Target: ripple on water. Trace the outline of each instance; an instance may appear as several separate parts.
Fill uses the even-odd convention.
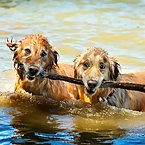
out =
[[[20,40],[28,34],[35,33],[41,33],[45,35],[58,51],[60,54],[59,62],[73,63],[73,59],[80,53],[84,51],[89,47],[95,46],[104,48],[108,51],[110,55],[117,58],[122,67],[122,72],[127,71],[132,71],[140,69],[144,69],[144,64],[145,60],[144,53],[144,41],[145,35],[144,31],[145,25],[144,17],[145,1],[143,0],[122,1],[118,0],[96,1],[97,0],[87,1],[81,0],[67,1],[63,0],[59,1],[47,0],[29,0],[25,1],[21,0],[1,0],[0,3],[0,59],[0,72],[7,70],[12,68],[12,54],[5,45],[6,39],[8,37],[14,36],[16,40]],[[1,103],[0,110],[0,144],[72,144],[98,144],[102,143],[107,144],[144,144],[145,129],[143,129],[145,117],[144,113],[138,112],[106,106],[90,106],[82,103],[68,106],[64,102],[60,109],[57,105],[46,108],[44,105],[35,107],[24,103],[18,104],[9,110],[8,107]],[[3,90],[9,89],[9,84],[13,83],[13,76],[11,72],[8,73],[4,72],[0,76],[0,87]]]

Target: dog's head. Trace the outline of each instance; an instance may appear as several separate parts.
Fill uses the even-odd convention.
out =
[[[24,79],[24,77],[28,79],[30,81],[34,80],[41,72],[48,70],[48,71],[52,69],[53,66],[57,65],[57,57],[58,53],[53,49],[48,40],[48,39],[40,34],[31,34],[33,35],[29,35],[25,38],[17,43],[9,42],[9,41],[6,43],[7,45],[14,54],[13,58],[14,62],[14,66],[17,70],[20,77]]]
[[[119,65],[115,59],[109,56],[107,52],[100,48],[89,48],[87,51],[77,57],[74,62],[75,62],[74,71],[75,69],[75,78],[81,79],[83,82],[85,86],[85,90],[87,94],[92,95],[96,93],[97,89],[98,88],[99,88],[104,80],[108,80],[106,81],[112,80],[116,80],[118,76],[119,72]]]

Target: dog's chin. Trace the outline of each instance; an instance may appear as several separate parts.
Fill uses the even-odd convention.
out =
[[[85,88],[85,90],[86,94],[92,96],[96,93],[96,89]]]

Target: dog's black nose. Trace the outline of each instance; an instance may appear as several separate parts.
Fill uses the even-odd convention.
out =
[[[90,89],[94,89],[98,84],[99,83],[95,80],[88,80],[87,82],[88,86]]]
[[[38,67],[34,66],[30,66],[29,69],[29,74],[32,76],[38,75],[37,74],[39,70]]]

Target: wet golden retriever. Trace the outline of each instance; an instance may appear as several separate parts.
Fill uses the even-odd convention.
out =
[[[120,89],[103,88],[99,88],[102,83],[104,80],[109,81],[123,81],[136,83],[145,84],[145,71],[136,72],[134,73],[124,74],[120,74],[119,69],[120,65],[118,63],[114,58],[109,56],[107,52],[100,48],[89,48],[87,51],[80,55],[75,59],[75,67],[74,65],[75,71],[75,77],[80,79],[84,82],[84,86],[78,86],[79,88],[79,94],[80,98],[86,102],[88,102],[94,104],[98,102],[103,100],[107,101],[108,104],[122,108],[126,108],[128,109],[141,111],[145,111],[145,93],[135,91]]]
[[[7,45],[13,53],[13,56],[14,66],[16,70],[17,74],[17,79],[15,85],[15,92],[23,92],[21,93],[27,92],[32,94],[33,95],[43,96],[46,100],[46,98],[50,98],[58,100],[70,99],[74,99],[78,97],[77,88],[74,84],[67,83],[62,81],[52,80],[40,77],[39,76],[40,73],[45,72],[43,71],[67,76],[72,77],[74,76],[74,70],[73,66],[65,64],[57,64],[57,58],[58,54],[57,52],[52,46],[49,42],[48,39],[40,34],[31,34],[33,35],[29,35],[25,38],[17,43],[9,42],[8,40]]]

